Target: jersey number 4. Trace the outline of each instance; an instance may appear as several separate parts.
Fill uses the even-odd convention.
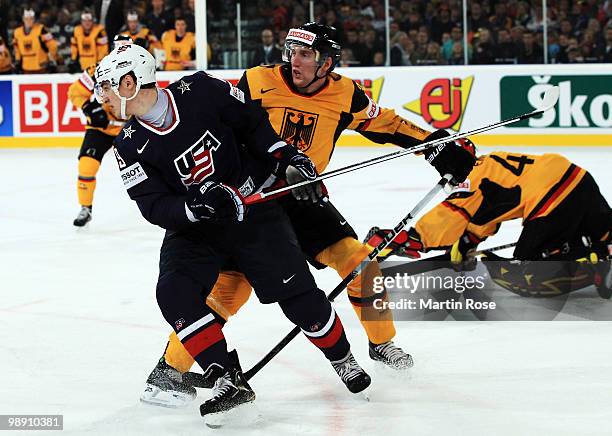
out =
[[[509,154],[505,159],[495,155],[491,156],[493,159],[516,176],[520,176],[524,170],[525,166],[529,165],[534,163],[534,160],[529,158],[524,155],[513,155]]]

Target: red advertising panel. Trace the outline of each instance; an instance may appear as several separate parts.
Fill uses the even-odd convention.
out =
[[[59,132],[77,132],[84,131],[84,124],[86,120],[79,108],[74,107],[68,97],[68,89],[71,84],[69,83],[58,83],[57,86],[58,106],[57,104],[58,112],[58,124]]]
[[[19,91],[20,113],[20,129],[22,133],[26,133],[53,132],[53,115],[52,92],[52,83],[45,84],[19,84]]]

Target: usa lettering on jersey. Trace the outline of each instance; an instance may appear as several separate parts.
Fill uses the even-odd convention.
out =
[[[198,184],[215,172],[213,156],[212,152],[217,150],[221,143],[208,129],[201,138],[197,140],[194,144],[174,160],[175,167],[181,178],[182,183],[187,187],[193,184]]]

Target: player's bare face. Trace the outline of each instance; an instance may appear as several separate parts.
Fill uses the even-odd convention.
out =
[[[35,19],[31,17],[25,17],[24,16],[23,21],[25,28],[30,29],[33,27]]]
[[[314,50],[304,47],[298,47],[300,46],[292,48],[291,53],[291,67],[293,84],[300,89],[304,88],[311,83],[315,76],[318,66],[316,58],[316,53]]]
[[[81,23],[83,28],[85,32],[89,32],[93,28],[93,24],[94,24],[92,20],[82,20]]]
[[[97,92],[99,96],[99,101],[107,106],[116,118],[121,118],[121,99],[114,91],[108,81],[99,84]],[[126,85],[126,80],[122,80],[118,90],[120,96],[130,98],[134,92],[133,86],[129,84]],[[132,114],[130,110],[133,104],[133,100],[126,101],[126,113],[128,116]]]

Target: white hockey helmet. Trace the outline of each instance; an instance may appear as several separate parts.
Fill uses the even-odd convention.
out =
[[[151,54],[144,48],[135,44],[127,44],[117,47],[100,61],[95,71],[95,94],[98,102],[103,103],[108,92],[112,91],[121,100],[121,118],[128,118],[125,112],[126,106],[126,102],[135,98],[140,90],[141,86],[153,83],[156,83],[155,72],[155,60]],[[134,94],[129,97],[124,97],[119,94],[119,86],[122,78],[128,73],[132,73],[135,77],[136,87]]]

